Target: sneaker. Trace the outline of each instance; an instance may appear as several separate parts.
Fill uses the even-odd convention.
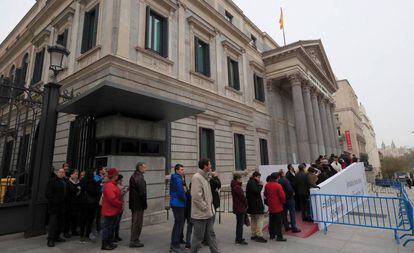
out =
[[[66,242],[66,240],[62,238],[59,237],[53,241],[57,242]]]
[[[94,241],[95,239],[96,241],[96,236],[92,233],[89,234],[89,239]]]
[[[258,237],[256,236],[251,236],[251,240],[255,241]]]
[[[114,250],[114,247],[108,244],[103,245],[101,246],[101,250]]]
[[[63,237],[67,238],[71,238],[71,235],[69,233],[65,233],[64,232]]]
[[[293,229],[289,228],[291,227],[287,227],[286,229],[285,227],[285,232],[287,232]]]
[[[301,231],[301,230],[297,228],[293,228],[292,231],[292,233],[300,233]]]
[[[85,237],[82,236],[80,239],[80,243],[86,243]]]
[[[191,249],[191,244],[186,244],[185,247],[185,249]]]
[[[118,235],[118,237],[115,237],[114,240],[116,242],[118,242],[122,241],[122,237],[121,239]]]
[[[267,240],[265,238],[261,237],[257,237],[255,241],[261,243],[267,243]]]
[[[284,241],[282,242],[287,241],[287,239],[282,237],[277,237],[276,241]]]

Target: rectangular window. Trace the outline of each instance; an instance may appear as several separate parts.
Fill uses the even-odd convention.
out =
[[[262,165],[269,165],[268,148],[267,144],[267,140],[265,139],[259,139],[260,149],[261,166]]]
[[[99,11],[99,5],[98,5],[94,7],[94,8],[87,12],[85,12],[84,22],[83,29],[83,33],[81,51],[82,54],[95,47],[96,46],[97,36],[98,25]]]
[[[227,58],[228,68],[228,78],[229,86],[237,90],[240,90],[239,75],[239,71],[238,62],[229,57]]]
[[[44,61],[44,57],[45,49],[43,48],[42,50],[37,53],[36,54],[35,58],[34,69],[32,79],[32,84],[35,84],[39,82],[42,78],[42,74]]]
[[[57,36],[56,44],[60,45],[66,48],[67,47],[68,33],[68,29],[65,29],[65,31]]]
[[[246,169],[246,159],[245,140],[245,136],[240,134],[234,134],[234,140],[235,160],[235,170],[238,171],[242,171]]]
[[[255,74],[254,75],[254,83],[255,95],[255,99],[256,99],[262,102],[265,102],[265,94],[264,87],[263,78],[258,76]]]
[[[232,23],[233,21],[233,15],[231,14],[227,11],[225,11],[225,16],[226,20]]]
[[[151,50],[160,55],[164,57],[168,57],[168,18],[163,17],[152,10],[147,6],[146,29],[146,42],[145,44],[147,49]]]
[[[209,44],[206,43],[199,39],[199,38],[195,37],[194,39],[195,51],[195,71],[204,75],[208,77],[210,77],[210,61]]]
[[[215,143],[214,130],[205,128],[200,128],[199,131],[199,149],[200,159],[205,158],[209,158],[214,169],[215,167]]]
[[[251,35],[251,45],[255,48],[257,48],[257,43],[256,45],[257,39],[255,36]]]

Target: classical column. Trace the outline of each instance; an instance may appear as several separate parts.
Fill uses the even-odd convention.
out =
[[[343,152],[342,151],[340,148],[337,129],[336,123],[335,112],[335,105],[336,104],[332,103],[330,108],[332,117],[332,122],[334,129],[334,137],[336,152],[337,155],[339,155]]]
[[[325,154],[327,155],[331,153],[331,149],[328,128],[329,130],[327,120],[325,103],[324,98],[320,98],[319,102],[320,108],[320,115],[322,123],[322,129],[325,147]]]
[[[322,124],[320,115],[320,111],[318,99],[318,93],[314,90],[311,94],[313,110],[314,114],[314,121],[317,138],[318,146],[318,155],[321,155],[326,153],[323,135]]]
[[[328,127],[328,133],[330,140],[331,151],[330,154],[332,153],[336,153],[336,147],[334,139],[334,128],[332,122],[332,118],[330,106],[331,102],[330,104],[329,99],[326,103],[325,107],[326,111]]]
[[[280,94],[280,88],[275,84],[271,81],[268,81],[267,88],[268,89],[267,96],[270,105],[269,111],[271,115],[271,121],[272,131],[271,135],[274,137],[271,140],[273,153],[275,157],[270,157],[276,160],[276,164],[284,164],[288,163],[287,158],[287,151],[286,125],[286,121],[284,118],[284,108],[282,98]]]
[[[305,110],[307,126],[308,128],[309,140],[311,152],[311,156],[312,161],[316,159],[319,155],[318,145],[315,124],[315,119],[312,106],[310,91],[310,87],[308,83],[304,83],[306,84],[303,87],[303,97]]]
[[[289,80],[292,87],[292,97],[294,108],[295,123],[295,127],[298,149],[298,162],[305,163],[311,162],[310,146],[307,127],[305,111],[302,90],[302,86],[301,82],[303,78],[300,74],[289,75]]]

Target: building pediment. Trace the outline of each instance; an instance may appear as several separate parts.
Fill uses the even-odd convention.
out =
[[[303,65],[308,73],[312,76],[317,77],[331,93],[334,93],[338,88],[335,76],[332,70],[324,49],[320,40],[311,40],[307,41],[300,41],[278,48],[263,53],[263,59],[266,66],[280,63],[284,61],[288,64],[294,63],[290,59],[294,58]],[[285,69],[287,69],[285,65]]]

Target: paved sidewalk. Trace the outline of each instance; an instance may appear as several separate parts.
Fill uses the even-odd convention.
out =
[[[385,230],[368,229],[355,227],[350,227],[335,225],[330,225],[327,236],[320,232],[306,239],[287,236],[288,242],[280,242],[272,241],[265,244],[261,244],[249,241],[250,236],[249,229],[245,227],[245,231],[244,235],[250,245],[246,246],[238,246],[234,244],[235,219],[233,214],[226,214],[222,216],[222,224],[215,223],[216,232],[219,246],[223,253],[235,252],[246,253],[258,252],[263,253],[271,252],[286,253],[299,252],[314,253],[357,253],[361,252],[368,253],[410,253],[414,252],[414,243],[408,244],[406,248],[396,244],[393,238],[393,233]],[[79,238],[70,239],[68,242],[57,244],[56,248],[47,248],[45,236],[27,239],[23,239],[21,234],[0,237],[0,248],[2,253],[14,252],[18,253],[29,252],[72,252],[77,253],[86,252],[90,253],[95,252],[100,252],[100,242],[83,244],[79,243]],[[138,249],[132,249],[128,248],[128,238],[130,234],[129,230],[125,227],[129,224],[123,224],[124,228],[121,231],[121,236],[124,240],[114,252],[159,253],[168,253],[171,227],[170,223],[144,227],[143,232],[142,240],[146,248]],[[204,247],[199,253],[205,253],[209,252],[208,248]]]

